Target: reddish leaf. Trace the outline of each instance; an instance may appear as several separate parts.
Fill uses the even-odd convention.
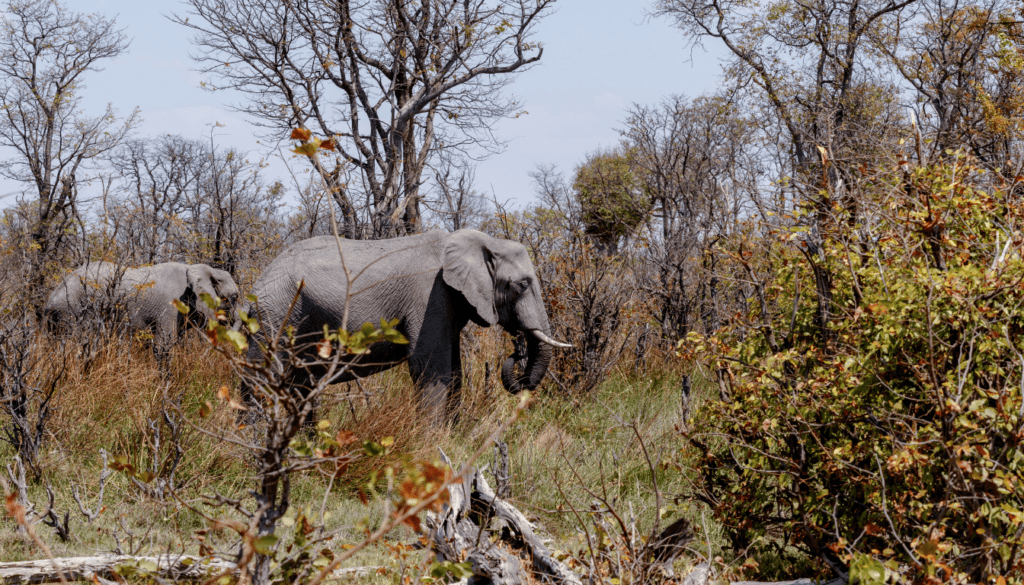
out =
[[[404,519],[403,523],[410,527],[413,531],[418,533],[421,532],[421,526],[419,516],[414,515]]]
[[[326,359],[330,357],[332,353],[332,348],[331,343],[328,339],[324,339],[317,343],[317,353],[322,359]]]
[[[346,430],[342,430],[336,435],[335,440],[339,445],[343,447],[349,445],[358,441],[358,439],[353,432]]]
[[[294,140],[308,141],[312,135],[310,130],[303,128],[299,128],[292,130],[290,138]]]

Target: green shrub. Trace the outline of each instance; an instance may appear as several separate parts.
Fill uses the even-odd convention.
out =
[[[750,310],[710,338],[692,335],[679,343],[680,355],[704,365],[718,381],[721,396],[705,404],[689,437],[700,478],[694,494],[713,508],[738,553],[819,559],[821,567],[877,576],[880,562],[889,577],[919,581],[1020,582],[1024,528],[1024,400],[1024,263],[1020,257],[1024,225],[1024,204],[1007,186],[986,183],[989,178],[958,155],[936,166],[863,171],[858,186],[865,195],[855,212],[822,192],[819,205],[791,217],[794,228],[777,230],[768,254],[748,255],[747,241],[735,241],[730,259],[749,273],[754,286]]]

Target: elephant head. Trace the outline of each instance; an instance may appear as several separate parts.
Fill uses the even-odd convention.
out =
[[[226,318],[230,319],[239,297],[239,290],[234,280],[228,272],[210,267],[204,264],[189,265],[186,271],[187,288],[181,300],[187,304],[202,317],[202,321],[208,321],[216,318],[216,311],[209,308],[200,298],[204,293],[221,300],[218,309],[223,311]],[[199,323],[200,327],[206,323]]]
[[[519,243],[496,239],[472,230],[459,230],[446,239],[444,248],[443,279],[447,285],[461,292],[476,312],[472,320],[482,326],[500,324],[511,336],[523,331],[527,340],[526,365],[521,376],[514,375],[514,364],[523,357],[517,353],[506,359],[502,369],[502,383],[511,394],[533,389],[539,384],[545,374],[552,355],[552,347],[572,347],[549,338],[550,328],[543,302],[539,282],[525,247]]]

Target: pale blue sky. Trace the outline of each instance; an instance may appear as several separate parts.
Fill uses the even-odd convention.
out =
[[[476,187],[505,201],[522,204],[533,199],[533,187],[528,175],[539,163],[555,163],[567,173],[589,152],[615,143],[627,109],[632,103],[652,104],[673,93],[695,96],[713,90],[721,70],[714,54],[688,49],[682,34],[663,20],[645,19],[644,12],[651,4],[646,0],[558,0],[555,11],[539,25],[536,38],[546,46],[540,65],[518,76],[509,90],[520,99],[528,115],[498,123],[498,135],[510,142],[506,150],[479,164]],[[105,70],[86,77],[85,106],[89,112],[99,112],[108,101],[123,115],[138,107],[144,119],[135,135],[152,136],[167,132],[193,138],[208,137],[211,125],[219,122],[218,143],[242,149],[258,157],[260,152],[247,119],[223,106],[238,99],[233,95],[203,91],[189,55],[188,31],[163,17],[171,11],[186,12],[182,3],[146,0],[64,0],[74,10],[115,16],[133,40],[128,53],[105,64]],[[271,174],[286,174],[282,165],[272,165]],[[12,184],[1,184],[0,194],[19,187]]]

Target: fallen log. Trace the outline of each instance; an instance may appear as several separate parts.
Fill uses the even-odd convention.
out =
[[[535,534],[532,524],[514,507],[496,495],[480,471],[470,467],[465,473],[462,481],[448,486],[449,500],[440,514],[428,513],[427,520],[432,549],[439,561],[470,562],[473,576],[462,581],[468,584],[489,583],[496,585],[518,585],[530,581],[518,557],[530,560],[535,575],[566,585],[581,585],[581,579],[562,563],[553,557],[550,551]],[[493,518],[498,518],[506,530],[491,530],[490,525]],[[440,458],[451,467],[451,462],[442,451]]]
[[[807,578],[797,579],[797,580],[778,582],[741,581],[735,582],[731,582],[730,585],[845,585],[846,581],[842,579],[838,578],[825,582],[815,580]]]
[[[774,582],[746,581],[740,581],[730,582],[730,585],[845,585],[846,581],[840,578],[838,578],[825,582],[818,580],[804,578],[790,581]],[[686,576],[682,581],[682,585],[705,585],[709,582],[710,570],[709,564],[705,561],[694,567]]]
[[[167,555],[144,557],[137,557],[125,555],[101,555],[89,557],[70,557],[29,561],[0,563],[0,585],[59,582],[62,576],[69,582],[82,580],[91,581],[95,577],[101,582],[119,576],[123,577],[132,574],[154,574],[165,579],[183,581],[198,581],[223,571],[238,571],[235,563],[218,559],[178,555]],[[367,575],[384,568],[379,566],[338,569],[332,573],[331,579],[342,579]]]

